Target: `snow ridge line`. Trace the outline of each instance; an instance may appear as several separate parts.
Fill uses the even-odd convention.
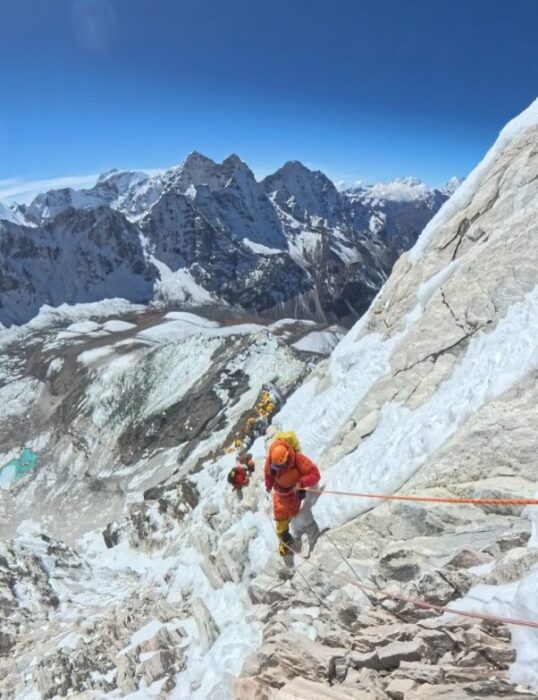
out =
[[[283,543],[290,553],[297,557],[304,563],[308,564],[318,571],[327,574],[357,587],[364,593],[366,592],[394,600],[407,603],[419,608],[432,610],[441,613],[447,613],[490,622],[499,622],[505,624],[534,628],[538,629],[538,621],[527,620],[493,615],[493,614],[465,611],[446,606],[437,605],[415,597],[408,597],[396,592],[391,592],[370,586],[359,581],[344,574],[339,574],[315,564],[296,552],[288,545],[288,544]]]
[[[432,503],[455,504],[496,505],[538,505],[538,499],[534,498],[507,498],[501,499],[497,498],[449,497],[422,496],[406,495],[393,495],[353,492],[322,489],[306,488],[302,490],[323,495],[325,494],[343,496],[349,496],[363,498],[369,498],[385,500],[410,501]]]

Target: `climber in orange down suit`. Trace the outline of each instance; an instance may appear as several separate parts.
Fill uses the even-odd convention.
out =
[[[279,548],[280,555],[286,555],[293,542],[293,538],[289,530],[290,521],[298,514],[301,508],[301,502],[307,493],[303,490],[316,486],[321,479],[318,467],[307,457],[300,452],[296,452],[290,443],[278,438],[270,447],[265,463],[265,486],[268,491],[273,491],[273,504],[277,535],[280,541]]]

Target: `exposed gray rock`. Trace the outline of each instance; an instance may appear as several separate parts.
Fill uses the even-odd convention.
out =
[[[497,585],[514,582],[525,576],[538,561],[538,549],[515,548],[510,550],[496,562],[495,566],[491,572],[484,577],[484,583]]]
[[[287,681],[299,676],[312,680],[323,680],[328,683],[336,677],[336,669],[337,665],[342,673],[341,661],[347,657],[347,650],[343,648],[326,647],[301,635],[289,633],[275,635],[258,650],[255,662],[251,661],[243,668],[248,675],[253,675],[251,670],[255,669],[260,678],[271,686],[280,687]]]
[[[251,600],[255,603],[261,603],[270,604],[288,599],[293,592],[289,581],[278,581],[271,577],[262,574],[253,579],[248,589]]]
[[[210,559],[204,557],[200,563],[200,566],[205,575],[214,589],[216,590],[220,588],[225,584],[225,580],[222,576],[217,568],[216,564]]]
[[[14,634],[8,631],[6,627],[2,627],[0,630],[0,653],[4,654],[10,650],[15,644],[15,638]]]
[[[121,529],[118,523],[114,522],[108,524],[106,528],[103,531],[103,537],[107,548],[111,548],[118,544],[120,540],[121,533]]]
[[[207,607],[201,598],[196,597],[192,600],[191,607],[191,611],[198,628],[200,644],[202,648],[206,651],[211,647],[219,635],[220,631]]]
[[[116,679],[117,685],[121,692],[125,695],[135,691],[138,687],[136,680],[136,661],[133,654],[125,654],[117,657],[116,663],[117,675]]]
[[[280,689],[274,696],[274,700],[316,700],[374,700],[375,696],[367,691],[363,690],[357,690],[347,687],[342,689],[336,686],[330,687],[324,684],[311,681],[305,678],[295,678]]]
[[[429,664],[419,661],[407,661],[403,660],[398,667],[392,674],[395,678],[405,679],[409,679],[421,684],[436,684],[441,682],[444,677],[443,668],[439,665]]]
[[[275,689],[256,678],[245,677],[241,677],[234,680],[233,689],[234,687],[234,696],[236,700],[252,700],[254,697],[257,700],[274,700],[277,692]]]
[[[176,656],[172,650],[158,650],[153,652],[150,656],[142,661],[138,667],[136,672],[142,676],[148,686],[157,680],[170,673],[175,673],[180,669],[175,666]]]
[[[405,700],[408,693],[416,687],[416,682],[410,679],[393,679],[386,688],[387,695],[394,700]]]
[[[376,649],[369,652],[353,652],[350,656],[350,660],[354,667],[359,670],[364,668],[380,670],[382,666]]]
[[[425,646],[423,641],[419,638],[412,641],[402,642],[393,642],[377,649],[377,653],[380,664],[380,668],[387,669],[397,668],[402,661],[416,661],[421,659],[425,653]]]
[[[237,583],[241,580],[245,566],[249,541],[258,534],[255,528],[248,532],[235,535],[230,538],[220,542],[216,556],[216,566],[220,575],[224,581],[232,581]]]
[[[467,569],[476,566],[478,566],[489,563],[493,561],[493,557],[485,552],[478,552],[472,549],[463,549],[447,562],[447,566],[453,567],[457,569],[462,568]]]
[[[380,559],[379,563],[380,571],[387,577],[399,581],[410,581],[419,572],[419,565],[411,550],[406,550],[400,549],[386,554]]]
[[[157,604],[157,611],[158,619],[162,622],[168,622],[173,619],[181,617],[182,613],[179,609],[173,606],[164,600],[160,600]]]

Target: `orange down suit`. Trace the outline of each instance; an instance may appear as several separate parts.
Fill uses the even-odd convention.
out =
[[[278,521],[284,521],[293,518],[300,511],[301,500],[293,488],[311,488],[320,481],[320,473],[317,466],[307,457],[301,453],[295,452],[288,442],[277,440],[271,447],[280,442],[288,449],[288,459],[283,469],[277,472],[271,469],[272,465],[270,455],[267,456],[265,463],[265,485],[268,490],[273,489],[273,496],[274,518]]]

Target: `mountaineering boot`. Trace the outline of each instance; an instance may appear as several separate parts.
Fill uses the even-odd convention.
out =
[[[290,518],[285,519],[279,520],[276,521],[276,532],[279,542],[279,555],[284,556],[291,553],[287,546],[291,545],[293,539],[289,531]]]
[[[280,542],[279,547],[279,554],[282,556],[286,556],[292,554],[290,550],[293,545],[294,540],[289,530],[285,530],[285,531],[279,534],[279,538]]]

